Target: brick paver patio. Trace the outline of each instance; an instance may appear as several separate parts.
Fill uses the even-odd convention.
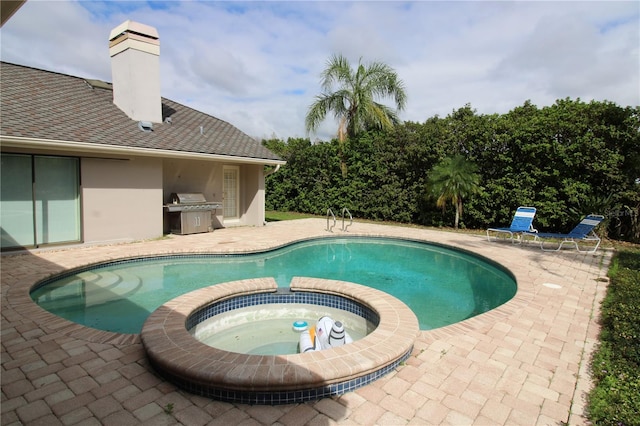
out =
[[[606,290],[606,272],[612,251],[601,250],[595,255],[566,251],[558,253],[543,253],[538,247],[486,241],[485,236],[355,222],[348,230],[349,235],[380,235],[421,239],[458,247],[488,257],[510,269],[518,281],[518,292],[512,300],[492,311],[451,326],[421,332],[408,361],[391,374],[350,394],[309,403],[273,406],[234,405],[191,395],[162,380],[149,366],[139,339],[102,333],[69,324],[35,306],[27,297],[29,288],[38,280],[69,268],[115,258],[174,252],[239,252],[264,249],[305,238],[328,235],[325,219],[305,219],[273,223],[261,228],[242,227],[216,230],[212,233],[170,237],[158,240],[106,246],[71,247],[2,256],[1,425],[88,425],[232,425],[327,425],[331,424],[380,425],[467,425],[534,425],[587,424],[583,414],[589,383],[587,364],[599,331],[597,320],[600,303]],[[333,235],[343,234],[336,226]]]

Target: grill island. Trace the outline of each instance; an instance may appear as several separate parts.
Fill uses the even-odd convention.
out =
[[[202,193],[172,193],[168,204],[163,207],[168,212],[170,233],[181,234],[181,235],[206,232],[212,232],[211,211],[222,208],[222,204],[218,202],[208,202]]]

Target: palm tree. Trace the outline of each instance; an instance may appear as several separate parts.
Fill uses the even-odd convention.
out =
[[[432,169],[428,179],[428,185],[431,194],[437,198],[436,205],[444,210],[448,201],[451,201],[454,205],[456,210],[454,226],[458,230],[459,219],[463,210],[463,199],[471,195],[481,192],[480,181],[480,176],[477,172],[477,166],[461,155],[456,155],[444,159]]]
[[[310,107],[305,120],[307,132],[315,131],[321,122],[325,119],[327,112],[332,111],[339,124],[337,135],[341,150],[346,137],[354,137],[360,132],[372,129],[389,129],[400,122],[396,112],[387,106],[378,102],[377,99],[391,97],[395,102],[398,112],[404,109],[406,102],[406,96],[403,82],[399,80],[395,71],[388,65],[378,62],[363,65],[360,59],[357,69],[353,70],[348,60],[343,55],[333,55],[327,63],[327,67],[321,75],[322,94],[317,96]],[[346,175],[346,166],[342,160],[343,174]]]

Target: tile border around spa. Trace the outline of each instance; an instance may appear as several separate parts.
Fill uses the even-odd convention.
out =
[[[379,318],[378,326],[370,334],[355,342],[336,348],[307,353],[273,356],[239,354],[214,348],[200,342],[191,335],[186,326],[189,318],[218,301],[264,293],[276,293],[278,286],[272,278],[251,279],[220,284],[196,290],[171,300],[153,312],[142,328],[141,338],[151,364],[159,374],[176,385],[190,392],[223,401],[252,404],[285,404],[313,400],[332,395],[339,395],[370,383],[391,371],[410,356],[414,342],[419,333],[418,321],[413,312],[399,300],[383,292],[361,285],[340,281],[301,277],[295,277],[291,283],[291,292],[310,292],[346,298],[364,306],[374,312]]]

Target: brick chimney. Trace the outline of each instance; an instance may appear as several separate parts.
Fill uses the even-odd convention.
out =
[[[155,28],[139,23],[127,20],[111,31],[109,41],[109,46],[112,68],[112,77],[114,104],[118,107],[132,119],[142,122],[162,123],[162,108],[160,90],[160,82],[159,57],[160,49],[158,32]]]

